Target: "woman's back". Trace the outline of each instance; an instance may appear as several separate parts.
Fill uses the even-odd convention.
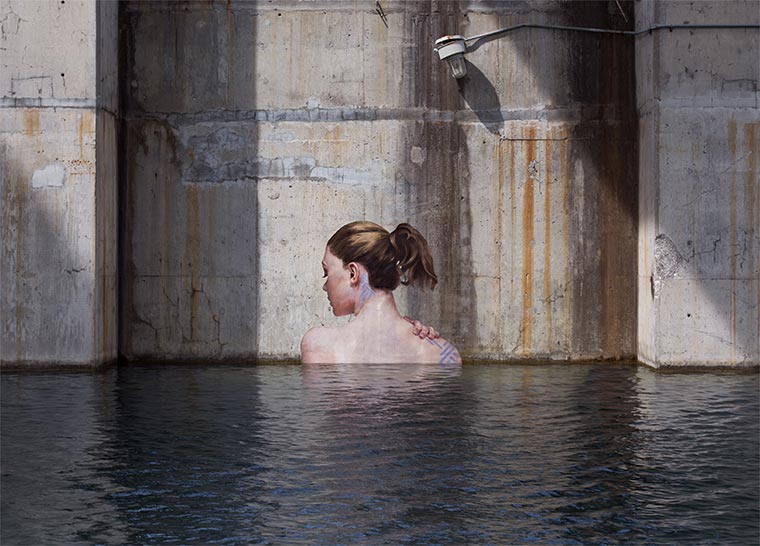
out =
[[[364,321],[358,319],[343,326],[334,329],[333,333],[336,343],[336,356],[338,362],[397,363],[436,363],[441,361],[443,348],[452,346],[444,339],[424,339],[409,334],[409,324],[401,317],[389,323],[383,320],[382,328],[368,320]],[[455,348],[453,352],[456,362],[461,362]]]
[[[400,316],[391,293],[379,291],[365,303],[361,311],[352,322],[332,328],[325,327],[313,328],[307,332],[302,343],[302,357],[305,362],[331,363],[335,362],[354,363],[433,363],[452,364],[461,363],[461,359],[455,347],[443,338],[431,339],[421,339],[412,333],[409,327],[409,323]]]
[[[409,324],[403,321],[400,329],[390,328],[379,330],[352,322],[343,326],[331,328],[312,328],[304,338],[301,351],[304,363],[330,363],[339,362],[350,363],[397,364],[420,364],[425,363],[458,364],[462,362],[458,352],[454,346],[443,338],[433,339],[422,339],[409,333]]]

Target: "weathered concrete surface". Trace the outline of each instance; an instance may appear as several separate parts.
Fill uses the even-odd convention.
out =
[[[322,291],[319,262],[327,237],[345,222],[367,218],[391,227],[408,220],[428,236],[441,282],[433,294],[400,288],[401,308],[444,331],[468,358],[630,358],[635,355],[636,263],[636,128],[632,39],[526,30],[483,44],[469,55],[469,77],[459,85],[432,53],[433,40],[447,33],[473,34],[519,22],[542,22],[632,29],[631,3],[622,1],[628,23],[614,2],[383,2],[388,27],[374,11],[374,4],[324,0],[311,2],[128,3],[124,23],[129,70],[125,80],[127,92],[125,286],[123,295],[121,352],[128,358],[225,360],[276,357],[297,358],[299,338],[310,325],[332,323]]]
[[[433,294],[403,288],[398,291],[401,309],[437,326],[470,359],[578,359],[637,358],[652,365],[760,365],[760,232],[758,65],[760,35],[752,30],[665,30],[636,38],[525,29],[475,45],[468,55],[468,77],[457,83],[431,50],[434,40],[445,33],[470,35],[522,22],[632,29],[633,2],[383,1],[387,24],[374,12],[375,4],[333,0],[266,2],[130,2],[124,5],[121,38],[127,55],[119,57],[119,5],[114,2],[34,2],[0,0],[0,172],[2,176],[1,365],[96,365],[116,357],[117,328],[126,358],[232,360],[297,356],[299,336],[312,324],[332,323],[322,291],[318,262],[328,235],[345,222],[366,217],[391,227],[408,220],[428,236],[441,281]],[[695,2],[636,2],[636,28],[665,23],[759,23],[756,1]],[[117,293],[117,215],[123,230],[121,295]],[[122,148],[119,139],[120,88],[126,92],[127,119]],[[117,206],[117,176],[123,176],[122,202]],[[120,78],[121,58],[129,69]]]
[[[0,236],[2,240],[0,302],[2,329],[0,340],[0,364],[4,369],[38,367],[93,367],[117,358],[117,288],[116,173],[117,127],[113,112],[116,88],[114,77],[98,80],[95,67],[99,58],[110,50],[105,36],[111,34],[110,51],[116,52],[117,9],[114,4],[86,2],[5,2],[0,3],[1,36],[0,169],[2,188]],[[104,103],[111,111],[97,107],[99,97],[107,98]]]
[[[0,83],[1,102],[2,106],[13,105],[36,106],[93,106],[96,93],[95,66],[96,61],[95,46],[96,11],[94,3],[89,0],[70,0],[66,2],[40,2],[17,0],[3,0],[0,4],[0,41],[3,45],[0,51],[0,64],[3,73]]]
[[[757,366],[760,362],[760,293],[758,267],[760,260],[760,182],[758,172],[760,149],[760,119],[758,85],[760,78],[760,33],[755,30],[726,29],[664,32],[643,36],[637,42],[637,88],[640,125],[638,359],[655,366]],[[756,1],[696,2],[638,2],[636,11],[639,28],[655,23],[732,24],[759,24],[760,12]]]

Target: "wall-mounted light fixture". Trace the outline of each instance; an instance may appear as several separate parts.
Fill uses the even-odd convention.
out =
[[[478,48],[481,44],[502,34],[523,28],[529,28],[577,31],[591,33],[600,33],[637,36],[659,30],[692,29],[760,29],[760,25],[750,24],[656,24],[649,27],[635,31],[554,25],[530,24],[520,24],[513,26],[492,31],[466,38],[460,35],[447,35],[436,40],[433,51],[438,53],[440,60],[447,60],[453,77],[459,79],[465,76],[467,72],[464,56],[468,51],[467,42],[475,42],[469,47],[471,51]]]
[[[465,40],[464,36],[458,35],[447,35],[436,40],[434,51],[438,53],[440,60],[447,60],[453,77],[457,79],[464,77],[467,73],[467,69],[464,60],[464,54],[466,50]]]

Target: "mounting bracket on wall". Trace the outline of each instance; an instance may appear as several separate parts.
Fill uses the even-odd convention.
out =
[[[678,29],[760,29],[760,25],[739,24],[657,24],[643,29],[632,31],[556,25],[532,24],[520,24],[513,26],[499,29],[469,37],[458,35],[447,35],[436,40],[433,51],[438,53],[440,59],[448,62],[453,78],[460,79],[466,75],[467,69],[464,60],[464,54],[475,50],[482,44],[503,34],[525,28],[571,31],[622,35],[635,37],[641,35],[667,29],[671,31]]]

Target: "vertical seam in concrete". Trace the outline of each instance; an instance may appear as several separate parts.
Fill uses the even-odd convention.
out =
[[[504,198],[504,160],[503,153],[504,141],[500,139],[497,143],[498,169],[497,218],[497,227],[495,231],[496,235],[495,241],[497,254],[496,258],[497,270],[497,303],[498,307],[496,330],[499,340],[503,339],[504,321],[502,307],[502,269],[503,241],[502,237],[503,221],[503,216],[505,211]],[[502,353],[501,346],[501,342],[498,342],[499,352]]]
[[[652,195],[649,199],[652,206],[652,218],[651,225],[653,229],[651,235],[655,237],[660,229],[659,217],[661,176],[661,159],[659,155],[661,135],[662,131],[661,123],[660,100],[659,96],[655,96],[654,82],[652,82],[652,115],[653,143],[651,148],[655,156],[651,158],[654,170],[652,187],[650,187]],[[655,298],[652,303],[653,313],[650,340],[652,344],[650,358],[655,366],[659,366],[660,338],[660,330],[658,326],[658,317],[659,299]],[[654,79],[655,75],[659,73],[659,59],[660,49],[658,35],[651,36],[652,44],[652,61],[651,78]],[[656,275],[655,264],[651,263],[652,270],[649,275]],[[655,241],[650,239],[650,248],[654,247]],[[657,15],[657,4],[654,4],[655,18]]]
[[[755,277],[755,285],[757,304],[755,308],[756,322],[756,358],[760,361],[760,233],[757,223],[760,218],[760,192],[755,192],[758,179],[757,164],[757,157],[760,152],[760,146],[758,146],[760,127],[759,123],[745,124],[745,139],[749,153],[749,164],[746,178],[747,193],[745,197],[747,204],[748,224],[751,230],[750,245],[753,237],[757,240],[757,255],[753,257],[751,249],[749,253],[751,261],[751,272]]]
[[[544,228],[545,232],[544,253],[544,274],[543,283],[547,331],[547,344],[549,353],[553,353],[551,286],[551,195],[551,141],[552,135],[551,130],[544,141],[545,169],[545,181],[544,186],[545,190],[544,201]]]
[[[517,241],[515,236],[516,232],[516,217],[515,213],[516,209],[515,201],[516,195],[515,164],[515,142],[512,140],[508,140],[509,150],[510,202],[510,237],[511,243],[510,266],[510,301],[514,305],[514,296],[516,291],[514,290],[515,270],[515,258]]]
[[[728,145],[732,163],[731,176],[729,195],[730,218],[729,237],[730,241],[729,245],[730,281],[729,322],[731,345],[731,360],[733,364],[736,359],[736,323],[737,319],[736,298],[736,277],[737,213],[736,209],[737,205],[737,200],[736,175],[738,167],[737,162],[737,125],[735,119],[731,118],[728,124]]]

